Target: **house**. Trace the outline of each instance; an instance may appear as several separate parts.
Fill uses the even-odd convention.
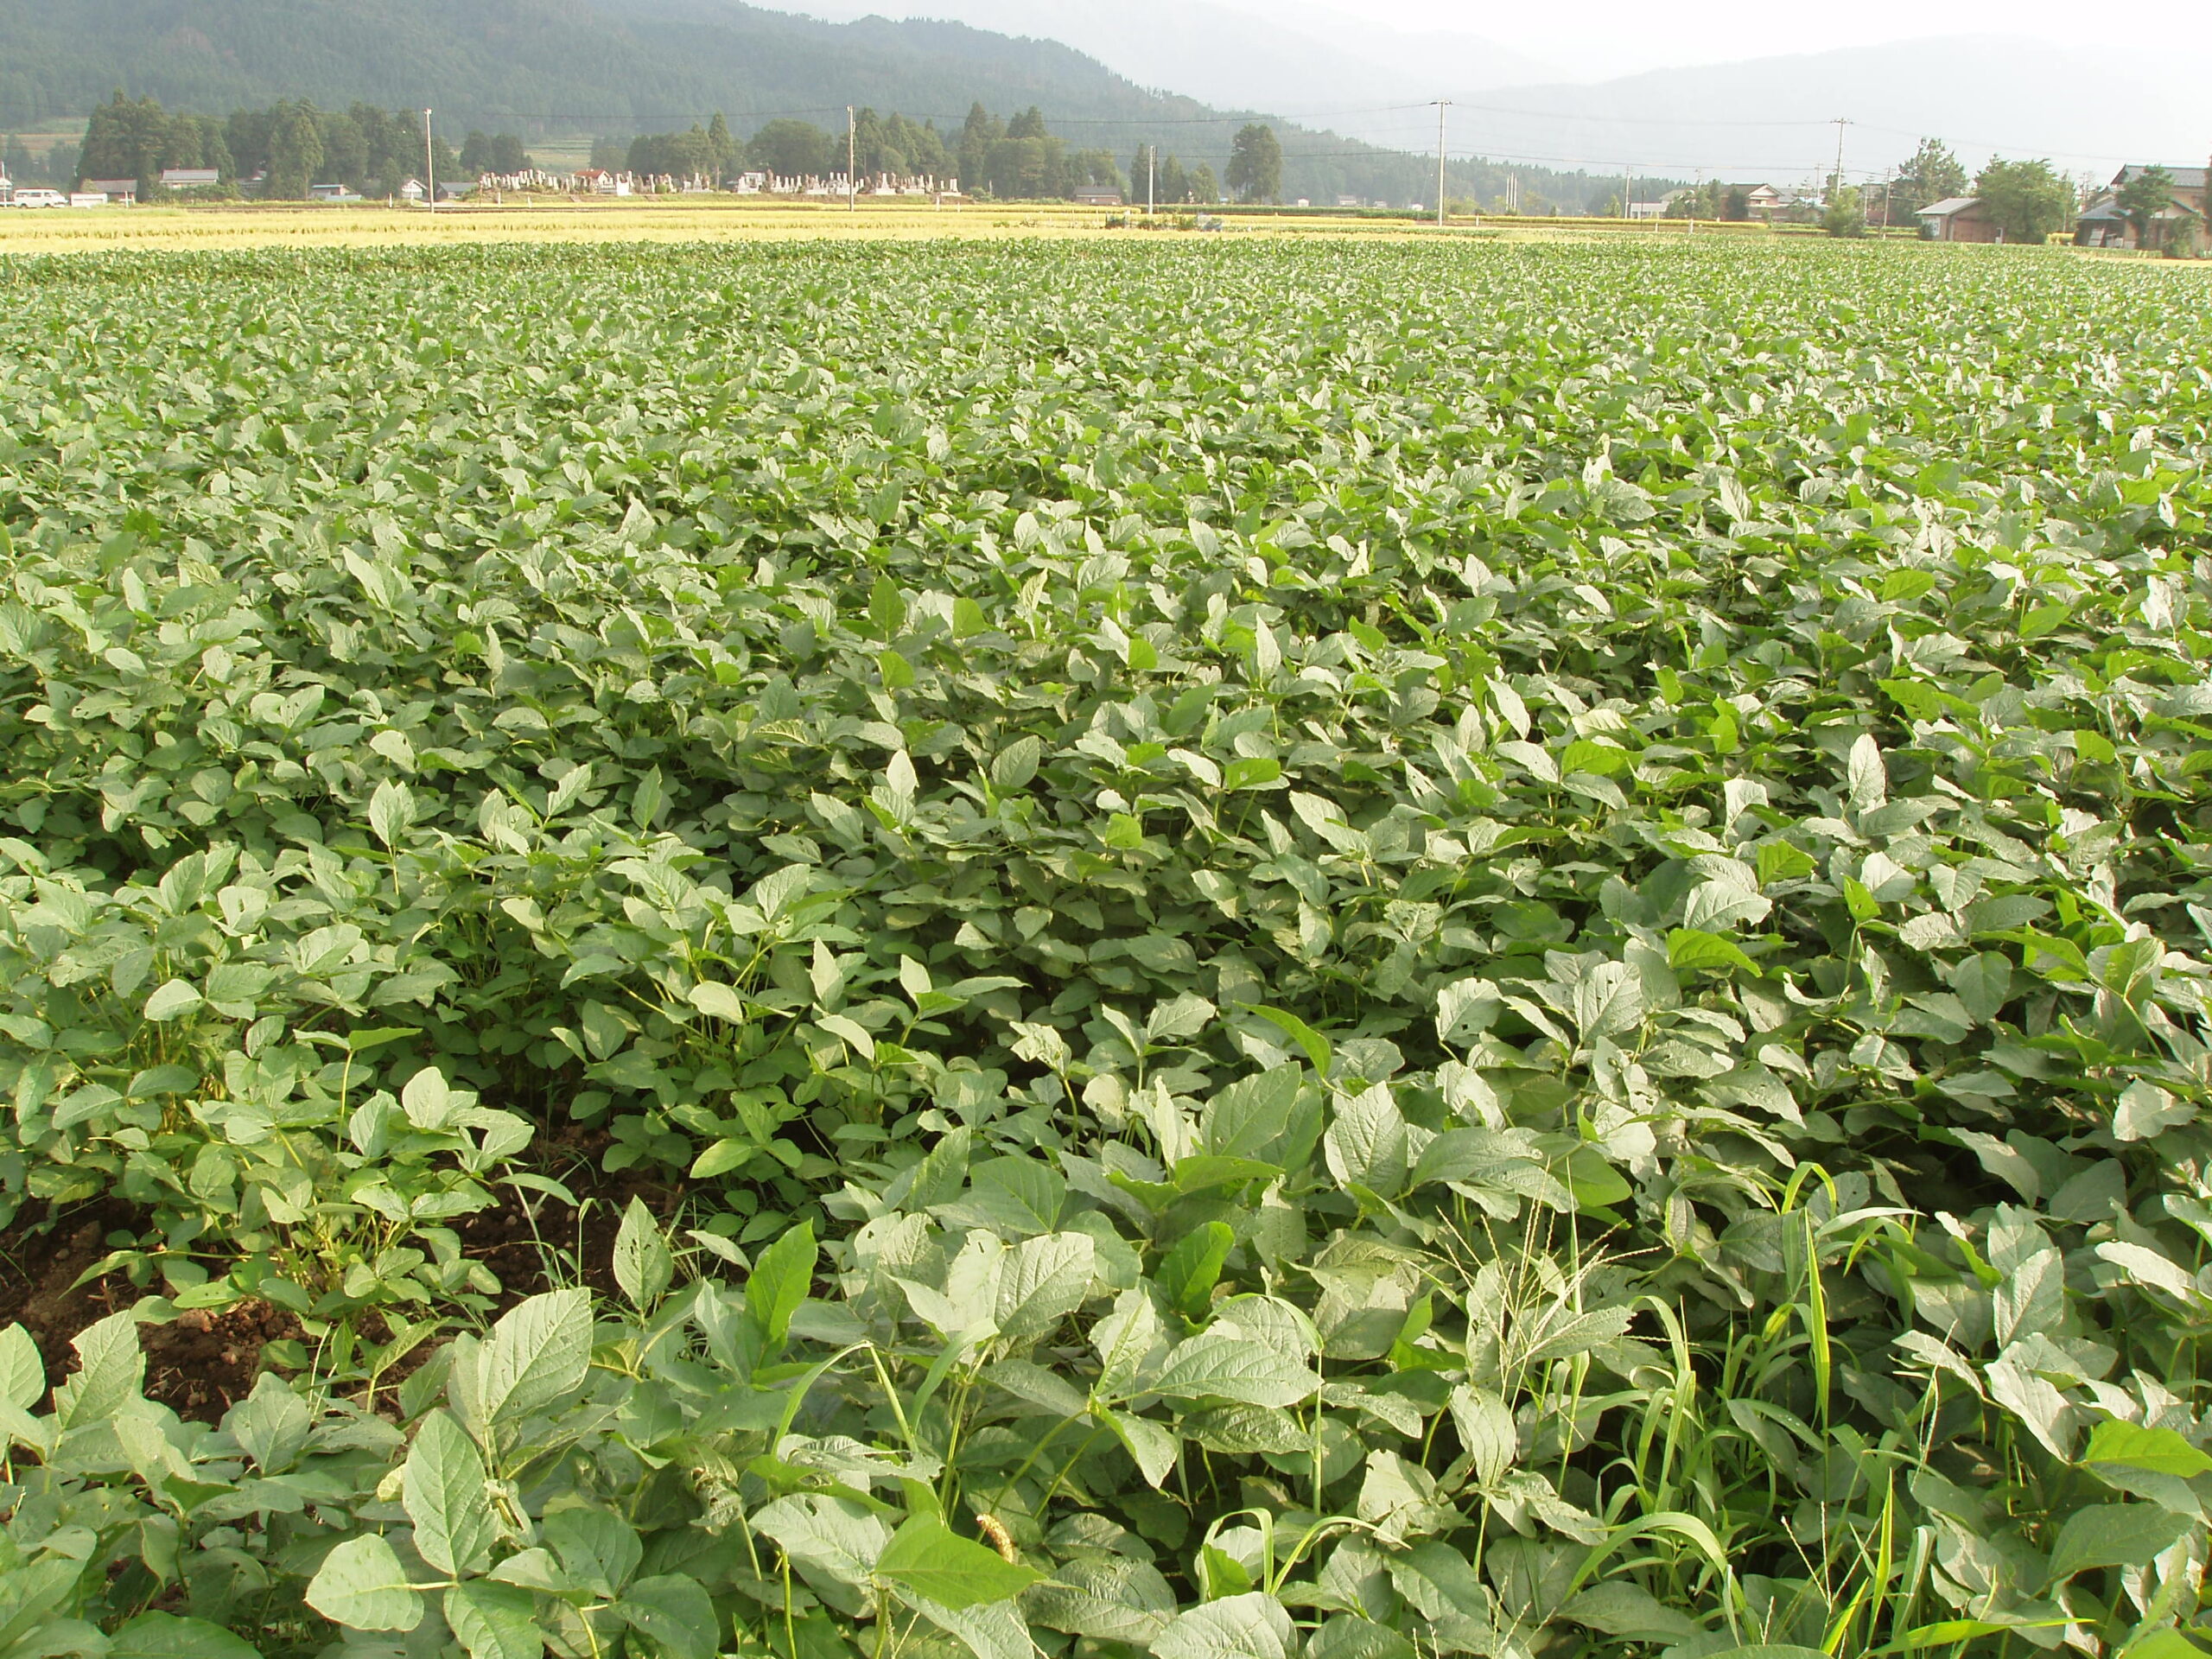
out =
[[[1104,186],[1088,185],[1077,187],[1071,198],[1077,204],[1090,207],[1120,207],[1124,205],[1124,194],[1117,188]]]
[[[136,205],[138,186],[135,179],[114,180],[88,180],[82,181],[80,194],[102,196],[105,205]]]
[[[309,195],[312,200],[323,202],[345,203],[359,201],[363,199],[344,183],[312,184],[309,188]]]
[[[1986,244],[2002,241],[2003,234],[1986,203],[1978,198],[1951,198],[1933,203],[1920,211],[1921,237],[1927,241]]]
[[[1729,184],[1722,191],[1723,200],[1732,200],[1740,196],[1746,218],[1764,220],[1791,203],[1791,198],[1769,183],[1747,183]]]
[[[1631,201],[1627,204],[1627,217],[1632,220],[1655,220],[1665,217],[1669,200]]]
[[[2149,169],[2145,164],[2130,164],[2123,168],[2077,219],[2075,244],[2088,247],[2164,249],[2187,243],[2200,235],[2204,223],[2208,171],[2206,168],[2166,167],[2173,184],[2167,203],[2149,217],[2146,235],[2139,239],[2135,224],[2119,202],[2119,193]]]
[[[184,190],[216,188],[220,182],[219,170],[211,168],[169,168],[162,170],[158,182],[166,189]]]
[[[410,176],[399,186],[397,194],[401,200],[411,205],[422,202],[427,194],[421,181]]]

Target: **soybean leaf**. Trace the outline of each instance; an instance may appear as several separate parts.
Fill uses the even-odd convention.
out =
[[[893,1535],[875,1563],[874,1572],[884,1580],[953,1611],[1009,1599],[1044,1575],[1034,1569],[1007,1561],[995,1549],[956,1534],[934,1516],[915,1516],[906,1520]]]
[[[480,1395],[486,1422],[506,1424],[551,1408],[583,1386],[589,1363],[591,1322],[588,1294],[581,1288],[570,1288],[529,1297],[499,1319],[482,1353]]]
[[[1179,1398],[1217,1398],[1259,1406],[1287,1407],[1305,1400],[1319,1387],[1319,1380],[1311,1370],[1273,1348],[1247,1340],[1204,1332],[1173,1349],[1160,1373],[1149,1384],[1150,1392]]]
[[[1275,1598],[1256,1590],[1190,1607],[1168,1624],[1154,1639],[1151,1648],[1159,1659],[1288,1659],[1295,1635],[1287,1614]]]
[[[179,1616],[159,1611],[139,1613],[118,1628],[106,1651],[106,1659],[259,1659],[254,1646],[227,1629],[202,1618]]]
[[[1041,1336],[1084,1302],[1092,1277],[1096,1247],[1090,1235],[1064,1231],[1025,1240],[1007,1253],[1000,1272],[995,1320],[1001,1336],[1010,1343],[1021,1344]]]
[[[1211,1221],[1186,1234],[1165,1257],[1155,1277],[1160,1290],[1171,1306],[1194,1320],[1204,1313],[1214,1286],[1217,1281],[1236,1235],[1224,1222]]]
[[[640,1198],[633,1196],[626,1207],[613,1246],[613,1268],[617,1284],[633,1306],[643,1311],[657,1301],[667,1289],[673,1277],[673,1256],[658,1225]]]
[[[442,1607],[446,1622],[470,1659],[537,1659],[545,1648],[543,1634],[535,1619],[535,1600],[529,1589],[480,1579],[452,1586],[443,1592]]]
[[[2049,1577],[2054,1585],[2082,1571],[2105,1567],[2136,1567],[2150,1561],[2190,1530],[2190,1519],[2153,1503],[2091,1504],[2068,1516],[2050,1551]]]
[[[436,1410],[423,1420],[404,1465],[404,1503],[413,1527],[416,1547],[428,1562],[450,1576],[476,1572],[498,1535],[486,1483],[486,1471],[478,1449],[460,1424],[447,1411]]]
[[[785,1232],[758,1256],[745,1289],[747,1313],[772,1351],[779,1349],[785,1338],[791,1319],[810,1292],[817,1251],[810,1222],[804,1221]]]
[[[651,1576],[629,1584],[612,1608],[620,1619],[651,1638],[671,1659],[710,1659],[718,1651],[718,1617],[708,1592],[696,1580],[681,1573]]]
[[[362,1631],[411,1631],[420,1624],[424,1611],[422,1596],[410,1587],[399,1559],[380,1534],[367,1534],[340,1541],[326,1558],[304,1592],[308,1605],[336,1624]]]

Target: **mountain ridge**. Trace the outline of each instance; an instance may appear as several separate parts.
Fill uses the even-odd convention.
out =
[[[2063,166],[2094,175],[2130,159],[2199,162],[2211,142],[2195,75],[2094,43],[2063,47],[2024,35],[1956,35],[1655,70],[1605,81],[1484,89],[1456,101],[1453,148],[1544,157],[1552,165],[1616,165],[1784,179],[1823,179],[1834,165],[1837,116],[1846,116],[1845,171],[1868,178],[1906,157],[1922,137],[1941,137],[1974,165],[1994,155],[2050,157]],[[1387,125],[1351,121],[1345,129],[1376,143],[1391,140]]]
[[[840,127],[849,105],[957,126],[977,101],[1003,117],[1034,105],[1073,149],[1110,148],[1122,158],[1147,141],[1223,173],[1236,127],[1256,115],[1140,86],[1060,41],[1002,35],[955,22],[868,17],[842,24],[726,0],[0,0],[0,130],[85,113],[118,88],[176,109],[213,115],[301,98],[333,108],[359,101],[391,109],[435,109],[438,128],[456,140],[464,128],[622,136],[682,127],[721,111],[741,135],[779,116]],[[1277,121],[1286,198],[1434,200],[1434,163],[1429,156],[1389,151],[1338,131]],[[1580,208],[1607,183],[1543,170],[1527,187]],[[1506,187],[1503,170],[1470,163],[1454,168],[1453,191],[1491,200]]]
[[[1561,79],[1555,67],[1475,36],[1432,32],[1416,35],[1372,24],[1360,26],[1309,0],[1274,0],[1263,15],[1236,0],[803,0],[807,14],[830,19],[859,19],[872,12],[957,22],[1013,35],[1062,41],[1139,84],[1166,86],[1217,106],[1327,114],[1348,106],[1429,99],[1452,86],[1503,86]]]

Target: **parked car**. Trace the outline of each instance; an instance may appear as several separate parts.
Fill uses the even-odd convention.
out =
[[[61,193],[49,189],[35,188],[25,189],[18,188],[15,194],[15,206],[21,207],[60,207],[68,206],[68,199]]]

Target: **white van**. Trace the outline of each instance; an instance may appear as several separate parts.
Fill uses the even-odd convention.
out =
[[[21,207],[61,207],[68,205],[68,199],[60,193],[49,189],[19,189],[15,192],[15,206]]]

